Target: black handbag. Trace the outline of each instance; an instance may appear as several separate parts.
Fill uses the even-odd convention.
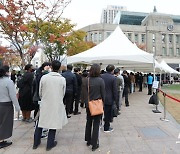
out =
[[[158,105],[158,98],[156,93],[152,93],[154,94],[150,97],[149,102],[149,104],[153,104]]]

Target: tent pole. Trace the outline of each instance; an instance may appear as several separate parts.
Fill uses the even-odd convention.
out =
[[[162,71],[160,71],[160,84],[159,82],[160,86],[160,89],[162,84],[162,82],[161,84],[162,80],[161,78],[162,76]]]

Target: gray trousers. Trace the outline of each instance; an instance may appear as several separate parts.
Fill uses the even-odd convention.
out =
[[[120,92],[119,90],[119,110],[121,110],[122,100],[123,90],[122,88]]]

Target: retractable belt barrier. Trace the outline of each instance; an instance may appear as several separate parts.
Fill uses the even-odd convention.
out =
[[[166,96],[172,99],[172,100],[176,100],[175,101],[180,103],[180,99],[178,99],[169,95],[161,90],[162,89],[158,89],[163,95],[165,98]]]
[[[164,98],[164,117],[163,118],[159,118],[163,121],[169,122],[168,121],[170,120],[166,119],[166,97],[167,97],[179,103],[180,103],[180,100],[176,98],[171,96],[164,92],[160,89],[157,90],[162,93]]]

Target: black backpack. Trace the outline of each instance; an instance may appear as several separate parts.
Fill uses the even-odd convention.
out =
[[[17,87],[19,88],[23,88],[24,86],[23,76],[19,76],[17,82]]]

